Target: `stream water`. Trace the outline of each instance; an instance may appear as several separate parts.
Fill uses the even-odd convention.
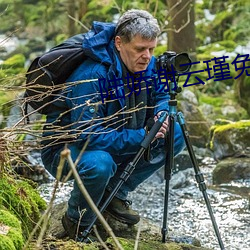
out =
[[[250,180],[233,182],[226,184],[216,186],[212,185],[212,180],[211,175],[216,163],[210,158],[205,158],[202,163],[201,170],[204,176],[207,188],[207,192],[220,233],[226,250],[250,250],[250,202],[249,198],[250,186]],[[202,246],[216,250],[220,249],[218,242],[202,193],[199,189],[195,180],[193,167],[178,172],[173,175],[170,181],[170,187],[168,207],[168,219],[167,224],[170,232],[174,232],[174,235],[182,237],[194,237],[200,240]],[[132,207],[139,211],[140,215],[150,220],[161,229],[164,210],[165,181],[159,171],[137,188],[136,192],[131,193],[129,198],[133,201]],[[55,203],[68,200],[72,186],[71,181],[59,189]],[[45,200],[49,201],[53,187],[53,182],[42,184],[39,189],[41,194]]]

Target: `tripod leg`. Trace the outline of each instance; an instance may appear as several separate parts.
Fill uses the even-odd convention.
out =
[[[199,188],[202,193],[208,210],[213,226],[215,232],[220,246],[221,250],[224,250],[225,248],[223,244],[219,230],[213,213],[212,209],[206,190],[206,184],[205,184],[203,175],[200,170],[198,164],[197,160],[194,153],[190,140],[188,131],[187,130],[183,114],[180,112],[178,112],[177,115],[178,120],[184,137],[189,155],[194,168],[196,180],[199,186]]]
[[[174,115],[170,114],[168,120],[169,118],[169,129],[168,134],[166,140],[166,146],[167,152],[165,164],[165,188],[164,207],[163,221],[162,232],[162,242],[165,243],[166,241],[166,237],[168,230],[167,226],[168,208],[169,192],[169,188],[170,180],[172,175],[172,171],[174,163],[174,118],[175,120]]]

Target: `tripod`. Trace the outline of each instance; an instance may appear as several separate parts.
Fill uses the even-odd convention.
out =
[[[165,243],[166,241],[166,235],[168,231],[167,226],[168,207],[169,189],[169,185],[172,173],[174,162],[174,125],[176,116],[180,125],[189,155],[194,168],[196,181],[197,181],[199,188],[203,195],[213,226],[218,242],[220,246],[221,250],[225,250],[215,218],[212,209],[206,190],[206,186],[203,175],[200,170],[190,140],[188,130],[187,130],[183,114],[180,112],[177,113],[177,102],[176,97],[177,93],[181,92],[181,88],[177,87],[175,82],[171,81],[170,83],[169,90],[170,97],[169,104],[169,112],[168,116],[169,122],[169,130],[168,134],[166,138],[166,143],[168,151],[167,150],[165,165],[165,192],[164,211],[162,231],[162,242]]]
[[[159,118],[155,123],[149,133],[145,138],[141,144],[141,148],[135,156],[133,160],[127,165],[120,177],[119,181],[99,210],[101,213],[105,210],[112,200],[124,182],[127,180],[134,170],[138,162],[151,143],[155,137],[156,133],[158,132],[166,118],[169,117],[169,128],[168,135],[166,139],[167,149],[165,167],[165,191],[164,210],[162,232],[162,242],[165,243],[166,242],[167,226],[168,204],[169,188],[169,183],[171,178],[174,161],[174,128],[175,118],[177,117],[180,125],[192,163],[194,167],[196,180],[203,195],[211,220],[219,243],[221,250],[225,250],[211,206],[209,201],[203,176],[199,169],[197,161],[192,147],[190,141],[188,131],[187,131],[183,115],[179,111],[177,114],[177,102],[176,98],[177,92],[181,92],[181,89],[177,87],[175,88],[176,83],[172,81],[169,87],[170,98],[169,103],[169,113],[166,112],[162,112]],[[84,231],[82,234],[83,240],[87,239],[87,238],[93,227],[97,219],[96,215],[93,220],[90,224]]]

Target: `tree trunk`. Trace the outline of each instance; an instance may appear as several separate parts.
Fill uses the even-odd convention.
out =
[[[178,1],[174,0],[167,0],[167,3],[169,11],[169,15],[168,38],[168,50],[174,51],[178,53],[183,52],[187,52],[194,60],[195,56],[196,49],[195,28],[195,15],[194,6],[195,0],[182,0]]]
[[[73,19],[77,19],[76,14],[76,5],[75,0],[69,0],[67,4],[68,13],[70,17],[69,16],[68,27],[68,32],[69,36],[72,36],[76,34],[76,21]]]
[[[79,1],[79,6],[78,17],[80,21],[87,12],[87,8],[88,10],[87,5],[87,0],[83,0]]]

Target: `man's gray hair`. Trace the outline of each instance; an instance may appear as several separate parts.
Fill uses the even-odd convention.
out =
[[[137,10],[131,9],[133,10],[129,10],[122,15],[119,19],[116,28],[116,36],[120,36],[123,40],[126,43],[130,42],[135,35],[140,35],[143,39],[152,40],[157,38],[157,37],[160,33],[160,29],[157,20],[148,12],[144,10]]]

